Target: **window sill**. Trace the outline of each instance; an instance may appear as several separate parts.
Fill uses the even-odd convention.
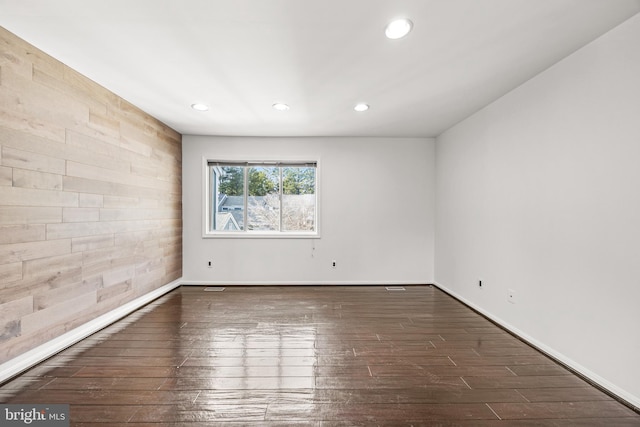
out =
[[[229,239],[320,239],[320,233],[314,233],[290,232],[287,233],[283,232],[235,232],[226,232],[204,233],[202,237],[206,239],[228,238]]]

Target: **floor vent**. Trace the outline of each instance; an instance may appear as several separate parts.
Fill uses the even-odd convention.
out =
[[[212,292],[221,292],[225,290],[225,287],[207,287],[203,289],[205,290],[203,291]]]
[[[406,290],[405,287],[401,286],[388,286],[384,288],[388,291],[404,291]]]

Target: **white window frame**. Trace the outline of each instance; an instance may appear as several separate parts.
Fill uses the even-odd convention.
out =
[[[276,160],[271,159],[255,161],[251,161],[225,158],[223,159],[203,157],[202,173],[203,177],[203,186],[202,233],[202,238],[225,238],[238,239],[257,238],[294,239],[316,239],[320,238],[320,231],[321,225],[320,216],[320,202],[321,204],[320,189],[320,160],[298,159],[283,159],[279,158]],[[210,172],[212,163],[225,163],[249,166],[251,165],[278,166],[309,164],[315,164],[315,231],[289,231],[247,230],[245,224],[245,230],[238,231],[216,230],[211,230],[210,227],[211,210],[213,206],[211,199],[211,176]],[[248,194],[244,194],[245,199]]]

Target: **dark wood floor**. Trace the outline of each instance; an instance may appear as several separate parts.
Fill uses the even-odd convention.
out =
[[[640,416],[577,377],[432,286],[407,287],[405,291],[388,291],[380,287],[231,287],[222,292],[207,292],[201,287],[182,287],[34,368],[0,388],[0,403],[70,403],[72,425],[170,425],[351,426],[355,425],[524,426],[639,426]]]

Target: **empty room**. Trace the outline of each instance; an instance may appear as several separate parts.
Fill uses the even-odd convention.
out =
[[[232,425],[275,426],[640,426],[640,0],[135,0],[0,0],[0,426],[189,426]]]

